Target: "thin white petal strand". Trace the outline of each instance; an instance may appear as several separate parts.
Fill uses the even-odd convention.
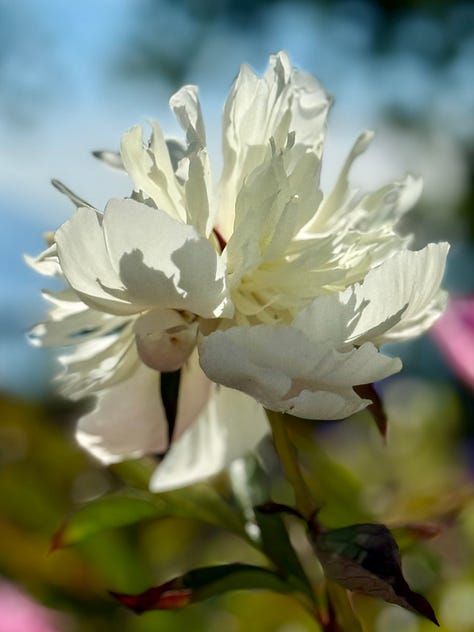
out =
[[[187,147],[186,155],[181,162],[179,172],[184,181],[184,191],[186,202],[187,223],[192,224],[200,234],[208,237],[213,228],[214,216],[212,205],[212,181],[209,160],[206,148],[205,130],[198,95],[197,87],[188,85],[182,88],[170,98],[170,104],[181,126],[186,133]]]
[[[143,143],[143,129],[137,125],[131,129],[122,137],[121,146],[121,156],[126,170],[133,182],[136,191],[141,191],[153,201],[155,205],[177,220],[186,222],[186,211],[183,204],[181,188],[175,176],[167,144],[160,127],[156,122],[151,122],[152,132],[149,146],[145,147]]]
[[[140,363],[134,345],[134,340],[131,326],[127,326],[117,333],[111,333],[82,342],[73,350],[58,356],[58,359],[64,370],[56,378],[60,385],[59,390],[63,396],[75,399],[94,394],[103,389],[108,388],[132,375]]]
[[[57,245],[54,243],[36,257],[32,257],[28,255],[24,255],[24,260],[32,269],[41,274],[47,276],[61,276],[61,269],[57,255]]]
[[[306,229],[307,233],[315,233],[322,232],[337,221],[345,211],[348,204],[356,191],[351,191],[349,183],[349,173],[355,160],[365,151],[374,137],[374,132],[370,130],[365,130],[356,140],[345,162],[334,187],[331,192],[323,201],[313,219]]]
[[[170,98],[170,105],[176,116],[182,128],[186,133],[186,139],[189,146],[197,145],[199,147],[204,147],[206,143],[205,129],[203,121],[201,109],[198,97],[198,90],[197,86],[191,85],[184,86]]]
[[[207,150],[203,149],[190,154],[182,161],[187,163],[187,172],[184,186],[186,202],[187,217],[187,221],[194,226],[199,234],[208,237],[213,229],[215,214],[212,207],[212,180]]]
[[[198,482],[216,474],[228,466],[235,460],[254,450],[260,441],[269,431],[268,422],[262,408],[256,401],[244,394],[234,390],[214,385],[209,402],[193,426],[174,443],[162,462],[156,470],[150,482],[151,491],[160,492]]]
[[[417,203],[421,195],[423,187],[423,181],[421,177],[417,177],[409,174],[401,180],[395,181],[363,196],[354,209],[354,213],[362,213],[361,220],[357,223],[356,227],[361,230],[365,230],[386,224],[394,226],[401,217]]]
[[[224,331],[219,331],[202,338],[199,344],[201,366],[211,380],[247,393],[268,408],[314,419],[330,419],[339,418],[342,397],[346,400],[345,411],[354,412],[364,405],[351,387],[382,379],[400,370],[401,364],[399,360],[384,356],[369,342],[358,348],[337,350],[332,343],[316,344],[301,331],[295,328],[283,326],[258,325],[250,328],[234,328]],[[305,391],[310,391],[313,408],[309,411],[306,406],[300,406],[299,399]],[[318,392],[331,393],[341,397],[330,399],[325,395],[319,409]],[[328,406],[328,400],[333,401],[333,408]],[[306,394],[303,400],[308,401]]]

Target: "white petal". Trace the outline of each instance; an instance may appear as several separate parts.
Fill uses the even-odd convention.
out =
[[[292,324],[296,328],[303,332],[306,336],[316,343],[324,344],[330,342],[337,346],[343,345],[347,341],[355,323],[360,316],[356,310],[356,299],[352,287],[344,292],[318,297],[314,300],[297,315]]]
[[[124,294],[130,302],[143,305],[186,310],[204,317],[221,316],[224,312],[232,314],[232,308],[226,296],[225,279],[225,270],[222,260],[210,242],[198,235],[192,226],[185,225],[169,217],[166,213],[131,200],[113,200],[108,204],[104,217],[104,230],[111,261],[126,288]]]
[[[167,426],[159,392],[159,374],[141,365],[131,378],[99,393],[94,410],[80,419],[76,433],[79,444],[104,463],[109,464],[129,458],[135,458],[148,453],[162,453],[168,446]]]
[[[359,201],[354,211],[356,212],[363,211],[365,216],[363,220],[356,225],[358,229],[366,230],[372,227],[376,227],[388,222],[393,225],[409,210],[414,207],[421,195],[423,187],[423,182],[422,178],[409,175],[401,180],[396,181],[384,186],[377,190],[367,194]]]
[[[174,371],[180,368],[190,356],[196,344],[197,330],[197,322],[189,323],[177,310],[162,310],[156,309],[148,312],[136,321],[135,328],[137,349],[141,359],[147,366],[159,371]]]
[[[139,363],[138,368],[130,378],[100,392],[97,397],[95,407],[92,411],[80,419],[76,433],[77,441],[98,459],[107,464],[148,454],[161,454],[168,449],[168,428],[160,394],[160,374]],[[209,398],[210,383],[199,367],[195,356],[182,371],[178,407],[174,436],[177,440],[199,417]]]
[[[36,257],[32,257],[28,255],[24,255],[25,262],[33,269],[37,272],[46,276],[60,276],[61,270],[57,254],[57,245],[54,243]]]
[[[122,137],[121,146],[121,155],[125,168],[132,180],[136,191],[141,191],[153,200],[156,206],[164,211],[174,218],[181,221],[186,222],[186,211],[183,204],[182,191],[175,175],[168,147],[160,127],[156,122],[151,122],[152,134],[149,147],[143,147],[143,132],[140,126],[135,126]]]
[[[260,440],[269,432],[268,422],[261,406],[251,398],[237,391],[214,385],[212,395],[207,406],[196,423],[175,442],[153,476],[150,485],[152,491],[159,492],[191,484],[212,476],[228,466],[236,459],[255,449]]]
[[[402,251],[368,273],[362,285],[355,287],[358,305],[362,307],[362,314],[351,334],[351,340],[359,342],[368,338],[378,345],[387,342],[407,340],[426,331],[441,314],[445,306],[446,296],[440,287],[443,278],[449,245],[445,243],[431,244],[419,251]],[[394,323],[392,319],[397,312],[400,316]]]
[[[111,288],[120,289],[122,284],[116,270],[112,267],[105,243],[102,227],[103,216],[91,208],[79,208],[69,220],[59,228],[56,234],[56,240],[59,260],[65,277],[73,288],[93,307],[97,305],[112,313],[122,314],[133,313],[134,309],[129,306],[126,301],[111,296],[108,292],[104,290],[104,286]]]
[[[292,324],[316,342],[332,341],[336,344],[350,343],[358,345],[365,341],[370,341],[377,345],[385,342],[406,340],[424,332],[442,312],[446,294],[440,289],[448,248],[448,244],[431,244],[420,251],[402,251],[368,273],[362,284],[357,284],[338,294],[317,298],[298,314]]]
[[[170,98],[170,105],[174,112],[181,126],[186,133],[186,138],[188,145],[193,145],[197,144],[200,148],[206,145],[205,131],[198,95],[198,88],[192,84],[184,86]]]
[[[305,225],[319,204],[320,194],[317,187],[319,171],[319,161],[312,152],[299,152],[294,146],[272,155],[258,168],[249,175],[237,197],[234,230],[226,249],[229,281],[234,286],[242,276],[257,267],[263,262],[283,261],[288,246],[299,230]],[[284,266],[280,274],[285,272]]]
[[[341,409],[350,414],[371,402],[361,400],[352,390],[353,386],[372,382],[386,377],[400,370],[401,364],[399,360],[385,357],[371,344],[367,343],[356,349],[337,350],[332,343],[317,344],[295,327],[260,325],[246,328],[232,328],[228,330],[215,332],[199,341],[200,365],[211,380],[248,393],[268,408],[314,419],[338,419]],[[340,397],[327,397],[328,392]],[[312,406],[308,410],[308,400]],[[323,394],[319,401],[319,393]]]
[[[222,260],[209,241],[199,236],[193,228],[174,220],[164,212],[133,200],[110,200],[103,217],[91,209],[80,209],[57,232],[59,257],[65,276],[84,301],[92,307],[116,314],[131,314],[155,307],[181,309],[206,317],[232,314],[232,306],[227,297],[224,266]]]
[[[60,384],[59,390],[63,396],[76,399],[89,395],[95,395],[100,389],[108,388],[132,375],[138,366],[139,361],[135,347],[132,329],[130,325],[117,332],[91,338],[81,343],[74,349],[57,357],[64,370],[55,378]]]
[[[205,130],[198,95],[197,86],[187,86],[183,87],[171,97],[170,104],[186,134],[187,144],[187,155],[180,163],[180,174],[184,179],[184,186],[186,202],[187,223],[192,224],[200,234],[207,236],[212,232],[214,217],[211,211],[212,189],[212,181],[208,155],[206,149],[206,143]]]
[[[278,150],[286,144],[288,134],[293,133],[295,144],[303,144],[320,158],[327,114],[331,100],[315,78],[292,67],[286,54],[282,52],[270,58],[269,66],[264,76],[259,79],[248,67],[243,66],[231,90],[224,109],[223,122],[223,144],[224,162],[220,189],[218,226],[226,240],[232,232],[235,201],[244,181],[252,171],[260,166],[270,153],[270,138]]]
[[[322,232],[327,229],[327,225],[333,224],[345,210],[345,207],[351,196],[351,192],[349,182],[349,173],[353,163],[367,148],[374,137],[374,132],[370,130],[365,130],[356,140],[345,162],[334,187],[331,192],[323,201],[309,226],[306,229],[308,233],[315,233]]]

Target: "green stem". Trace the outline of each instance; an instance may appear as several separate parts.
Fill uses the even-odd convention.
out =
[[[309,518],[316,511],[316,506],[309,492],[300,470],[297,458],[296,450],[289,437],[286,428],[286,423],[284,414],[266,410],[267,415],[272,431],[275,448],[278,455],[287,478],[293,488],[295,496],[296,508],[305,518]]]

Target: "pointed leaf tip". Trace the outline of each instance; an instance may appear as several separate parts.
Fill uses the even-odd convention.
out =
[[[109,591],[109,594],[123,605],[137,614],[141,614],[151,610],[171,610],[181,608],[187,605],[191,602],[192,594],[192,590],[181,585],[180,579],[177,578],[170,581],[135,595],[126,594]]]
[[[49,555],[53,553],[59,549],[63,547],[63,537],[64,525],[62,525],[53,535],[51,539],[50,544],[48,551]]]
[[[305,520],[304,516],[295,508],[284,504],[278,503],[271,501],[261,504],[254,507],[255,510],[267,515],[276,514],[287,514],[292,515],[302,520]]]
[[[310,536],[315,550],[322,565],[327,578],[341,584],[344,588],[382,599],[400,606],[423,616],[435,624],[439,625],[432,607],[424,597],[412,591],[402,574],[398,545],[386,525],[366,523],[353,525],[329,531],[315,532],[310,529]]]
[[[365,399],[369,399],[373,402],[367,408],[368,412],[372,415],[378,430],[383,439],[386,440],[388,425],[388,418],[382,401],[374,385],[375,384],[365,384],[363,385],[359,385],[354,387],[355,392],[361,397]]]

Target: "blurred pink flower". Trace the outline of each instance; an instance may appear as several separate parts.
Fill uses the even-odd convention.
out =
[[[52,611],[38,604],[25,593],[12,584],[8,582],[0,580],[0,632],[59,632],[60,629],[59,624],[61,617]]]
[[[450,366],[459,377],[470,389],[474,390],[474,296],[451,298],[444,314],[432,327],[431,334]]]

